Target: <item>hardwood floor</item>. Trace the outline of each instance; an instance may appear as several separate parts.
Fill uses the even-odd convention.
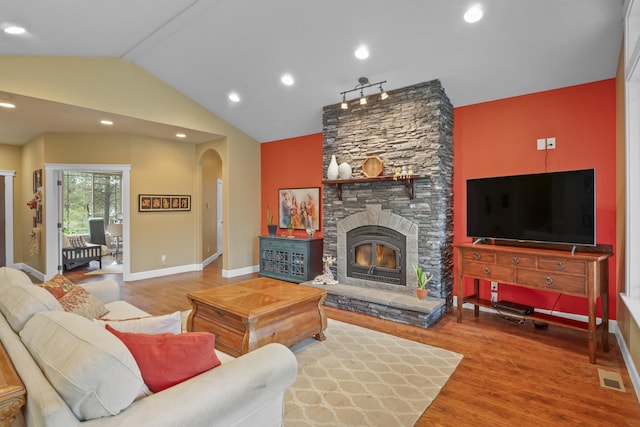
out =
[[[589,364],[586,332],[553,326],[545,330],[535,329],[531,323],[516,325],[490,313],[481,312],[479,318],[473,318],[472,311],[466,311],[462,323],[456,323],[455,308],[429,330],[326,307],[328,318],[354,324],[463,354],[464,358],[439,395],[417,422],[417,426],[640,426],[640,406],[623,361],[615,335],[610,335],[610,352],[605,353],[598,348],[596,365]],[[161,314],[190,308],[186,296],[187,292],[233,283],[258,276],[254,274],[228,279],[221,277],[221,260],[219,259],[200,272],[187,273],[152,279],[123,283],[120,275],[86,276],[81,269],[65,273],[74,282],[115,278],[120,282],[123,299],[152,314]],[[619,373],[623,380],[625,391],[621,392],[601,387],[598,374],[598,368]]]

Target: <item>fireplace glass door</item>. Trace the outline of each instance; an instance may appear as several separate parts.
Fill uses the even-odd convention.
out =
[[[356,278],[392,284],[404,285],[403,264],[403,248],[404,240],[398,237],[396,231],[379,227],[363,227],[352,233],[348,233],[347,240],[350,259],[347,265],[347,275]]]

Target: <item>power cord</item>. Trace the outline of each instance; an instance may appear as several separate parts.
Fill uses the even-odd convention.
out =
[[[501,318],[511,323],[519,326],[525,323],[526,319],[526,317],[519,317],[515,315],[512,313],[506,313],[498,309],[493,308],[496,310],[496,314]]]

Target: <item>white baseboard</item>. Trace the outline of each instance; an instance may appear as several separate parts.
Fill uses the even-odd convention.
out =
[[[640,376],[631,357],[630,352],[622,335],[619,329],[616,327],[615,335],[623,357],[624,361],[638,400],[640,403]]]
[[[165,268],[154,270],[150,270],[142,272],[123,274],[123,281],[133,281],[153,278],[176,274],[188,272],[199,271],[203,270],[202,264],[190,264],[192,265],[187,265]]]
[[[246,267],[238,269],[232,270],[222,270],[222,277],[229,278],[259,272],[259,266],[257,265],[253,265],[255,266]]]
[[[21,263],[17,263],[10,266],[13,268],[21,270],[31,275],[37,279],[43,282],[45,281],[45,274],[35,269],[27,264]]]
[[[159,277],[169,275],[188,272],[200,271],[207,265],[218,257],[219,255],[212,259],[209,258],[201,264],[196,264],[152,270],[143,272],[133,273],[123,276],[123,280],[128,281],[132,281]],[[222,269],[222,277],[229,278],[259,272],[259,266],[257,265],[251,266],[233,270],[226,270]]]
[[[203,268],[207,266],[218,258],[223,254],[217,252],[212,255],[204,260],[202,264]]]
[[[542,313],[559,317],[568,319],[588,323],[588,316],[584,315],[580,315],[571,313],[566,313],[557,311],[553,311],[543,309],[535,308],[536,311]],[[615,333],[618,329],[616,320],[610,319],[608,325],[609,333]],[[497,313],[497,311],[493,309],[486,307],[480,307],[481,311],[493,313]],[[474,305],[470,303],[464,303],[462,308],[469,309],[473,309]],[[453,305],[457,307],[457,296],[453,296]],[[603,320],[601,318],[597,317],[595,322]]]

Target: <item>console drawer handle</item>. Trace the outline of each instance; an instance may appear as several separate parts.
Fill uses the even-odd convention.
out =
[[[545,280],[545,282],[548,286],[549,285],[553,284],[553,280],[552,278],[547,276]]]
[[[512,260],[513,264],[519,264],[519,258],[517,257],[513,257]]]
[[[218,316],[223,317],[225,316],[223,315],[227,314],[223,312],[215,309],[213,310]]]
[[[474,258],[477,260],[479,260],[481,257],[480,253],[476,253],[478,252],[474,253]]]
[[[560,262],[558,262],[556,266],[556,269],[559,270],[564,270],[565,268],[565,267],[564,263]]]
[[[491,272],[491,270],[487,267],[485,267],[484,270],[485,274],[490,274]]]

